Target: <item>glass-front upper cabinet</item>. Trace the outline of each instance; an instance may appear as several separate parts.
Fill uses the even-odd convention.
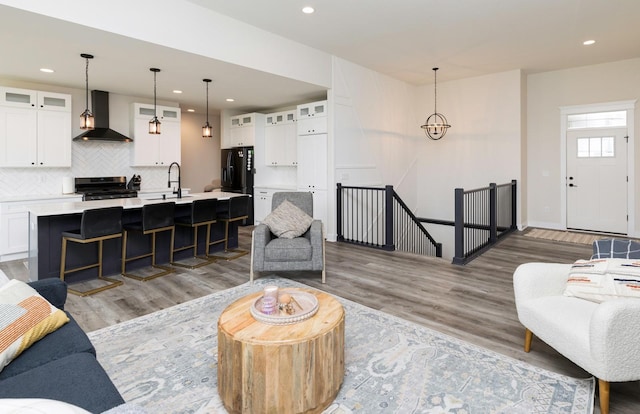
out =
[[[0,105],[15,107],[28,108],[69,112],[71,111],[71,95],[40,91],[4,87],[0,87]]]
[[[16,88],[0,87],[0,104],[4,106],[8,106],[28,108],[36,108],[37,102],[37,91],[33,90],[18,89]]]
[[[248,114],[233,116],[230,118],[231,124],[230,124],[232,128],[239,127],[253,126],[255,121],[255,114],[251,113],[252,114]]]
[[[298,106],[298,119],[309,117],[319,117],[327,115],[327,100],[323,101],[315,102]]]
[[[63,94],[47,92],[43,92],[39,91],[37,95],[39,109],[67,112],[71,112],[71,96],[67,94]]]

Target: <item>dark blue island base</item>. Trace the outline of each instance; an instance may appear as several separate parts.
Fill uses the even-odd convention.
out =
[[[31,217],[32,226],[30,237],[37,237],[37,251],[33,250],[33,240],[30,240],[30,280],[60,277],[60,269],[62,232],[80,228],[82,213],[68,214]],[[70,269],[97,262],[97,243],[88,244],[70,243],[67,249],[66,269]],[[121,271],[122,238],[103,241],[103,276],[119,275]],[[151,252],[151,235],[146,236],[136,233],[129,233],[127,257],[133,257]],[[168,264],[170,256],[170,231],[156,234],[156,264]],[[65,275],[65,281],[73,283],[97,278],[98,268],[92,268]],[[176,225],[175,236],[175,246],[179,247],[191,244],[193,229]],[[123,224],[141,221],[141,208],[128,208],[123,211]],[[220,221],[211,225],[211,241],[224,239],[225,225]],[[233,222],[229,226],[229,248],[238,247],[238,224]],[[204,255],[206,247],[206,227],[201,227],[198,232],[198,255]],[[151,258],[147,257],[127,263],[127,271],[150,266]],[[191,207],[189,203],[176,205],[175,217],[188,216]],[[193,257],[193,248],[174,253],[174,261]],[[224,242],[210,246],[210,252],[224,251]],[[218,206],[219,211],[224,211],[227,207],[226,201],[221,201]],[[34,219],[37,223],[37,229],[33,229]]]

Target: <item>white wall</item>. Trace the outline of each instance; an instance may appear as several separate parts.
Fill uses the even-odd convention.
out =
[[[181,166],[181,175],[182,187],[191,189],[191,192],[202,192],[205,186],[211,183],[212,179],[220,179],[220,115],[209,115],[209,122],[213,128],[213,138],[202,138],[202,127],[206,120],[205,114],[201,114],[182,112],[181,121],[181,155],[182,159]]]
[[[528,143],[527,147],[528,203],[528,225],[537,227],[562,228],[561,196],[564,189],[564,177],[561,177],[561,141],[560,106],[602,103],[638,99],[640,95],[640,58],[622,61],[530,75],[527,82],[527,93]],[[635,116],[635,131],[629,131],[636,137],[640,137],[640,109],[636,103]],[[640,207],[636,198],[635,216],[640,218]],[[634,193],[639,190],[640,181],[636,175]],[[640,156],[635,153],[635,164],[639,166]],[[637,223],[634,232],[638,233]]]
[[[334,62],[333,114],[334,129],[333,133],[335,180],[345,185],[372,186],[393,185],[400,194],[415,206],[415,161],[415,148],[418,140],[411,136],[411,121],[414,117],[412,104],[413,86],[341,59],[335,57]]]
[[[515,179],[521,182],[522,176],[522,115],[521,109],[522,93],[522,73],[517,70],[447,82],[437,82],[437,111],[445,115],[451,127],[444,138],[434,142],[427,138],[419,127],[434,110],[434,95],[433,84],[418,88],[415,101],[418,116],[413,121],[415,128],[412,132],[419,141],[416,152],[418,189],[417,216],[426,218],[448,220],[454,220],[454,188],[474,189],[488,186],[492,182],[503,184]],[[454,251],[453,226],[429,225],[428,229],[436,240],[443,243],[443,257],[453,257]]]
[[[415,152],[417,140],[410,133],[411,121],[414,117],[412,103],[414,86],[402,82],[339,58],[334,58],[333,71],[333,88],[329,95],[330,110],[329,157],[329,183],[339,182],[346,186],[376,186],[393,185],[395,189],[411,208],[416,208],[416,173]],[[330,210],[328,232],[330,237],[336,235],[335,218],[335,187],[331,186],[328,192]]]
[[[446,116],[451,127],[444,138],[434,141],[428,139],[418,127],[434,109],[433,84],[419,88],[415,104],[421,117],[415,119],[415,136],[420,138],[417,156],[419,160],[419,203],[421,216],[430,218],[452,220],[454,212],[453,205],[455,188],[471,189],[485,187],[492,182],[500,184],[509,182],[513,179],[521,180],[521,131],[522,115],[520,110],[521,94],[521,72],[517,70],[437,84],[437,110]]]

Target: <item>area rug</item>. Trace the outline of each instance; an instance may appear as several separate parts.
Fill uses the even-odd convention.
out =
[[[359,413],[453,413],[457,414],[490,413],[593,413],[594,378],[577,379],[544,370],[342,298],[337,298],[345,308],[345,375],[344,382],[334,403],[324,411],[328,414]],[[274,277],[258,279],[253,285],[245,284],[138,318],[92,332],[88,335],[96,347],[99,360],[126,401],[143,407],[152,413],[226,413],[217,392],[217,319],[226,306],[242,296],[262,290],[267,283],[285,287],[307,287],[294,281]]]
[[[591,244],[596,240],[607,238],[611,238],[610,236],[566,231],[534,228],[524,233],[524,236],[555,241],[592,245]]]

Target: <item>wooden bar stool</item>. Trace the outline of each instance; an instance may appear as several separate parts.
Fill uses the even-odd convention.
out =
[[[98,279],[108,282],[107,285],[84,291],[68,288],[69,293],[81,296],[87,296],[124,284],[121,280],[109,278],[103,276],[103,241],[111,239],[122,238],[122,217],[123,207],[110,207],[108,208],[90,209],[84,211],[82,215],[80,229],[62,232],[62,245],[60,271],[60,279],[65,281],[65,276],[69,273],[75,272],[96,267],[98,268]],[[98,242],[98,262],[93,264],[78,267],[71,269],[66,269],[67,247],[68,242],[84,244]]]
[[[225,223],[225,235],[223,239],[212,241],[208,240],[207,247],[207,253],[208,257],[212,257],[218,259],[232,260],[242,256],[248,254],[249,250],[235,249],[228,249],[229,224],[232,222],[239,221],[249,218],[248,217],[250,197],[247,195],[242,195],[244,196],[233,197],[229,199],[227,203],[228,207],[225,211],[218,212],[217,219]],[[209,254],[210,246],[217,244],[224,242],[224,254]],[[230,255],[225,253],[232,253]]]
[[[122,254],[121,271],[122,275],[142,281],[146,281],[175,272],[171,266],[156,265],[156,234],[160,232],[171,231],[170,251],[170,258],[169,262],[173,262],[173,250],[175,231],[174,219],[175,207],[175,202],[168,202],[164,203],[147,204],[142,207],[142,221],[123,225],[124,233],[122,247]],[[128,258],[127,253],[128,232],[136,232],[146,235],[151,235],[151,252],[137,256]],[[142,276],[126,272],[126,263],[151,256],[152,260],[151,267],[162,270],[153,274]]]
[[[183,247],[173,248],[173,253],[189,249],[193,249],[193,258],[201,260],[195,264],[187,264],[174,261],[170,264],[193,269],[212,263],[216,259],[206,256],[206,251],[204,256],[198,256],[198,228],[202,226],[206,226],[206,241],[210,241],[211,228],[211,224],[216,223],[218,199],[207,199],[205,200],[196,200],[191,203],[191,208],[190,215],[185,217],[176,217],[175,224],[179,226],[189,227],[193,229],[192,234],[193,239],[192,244]]]

